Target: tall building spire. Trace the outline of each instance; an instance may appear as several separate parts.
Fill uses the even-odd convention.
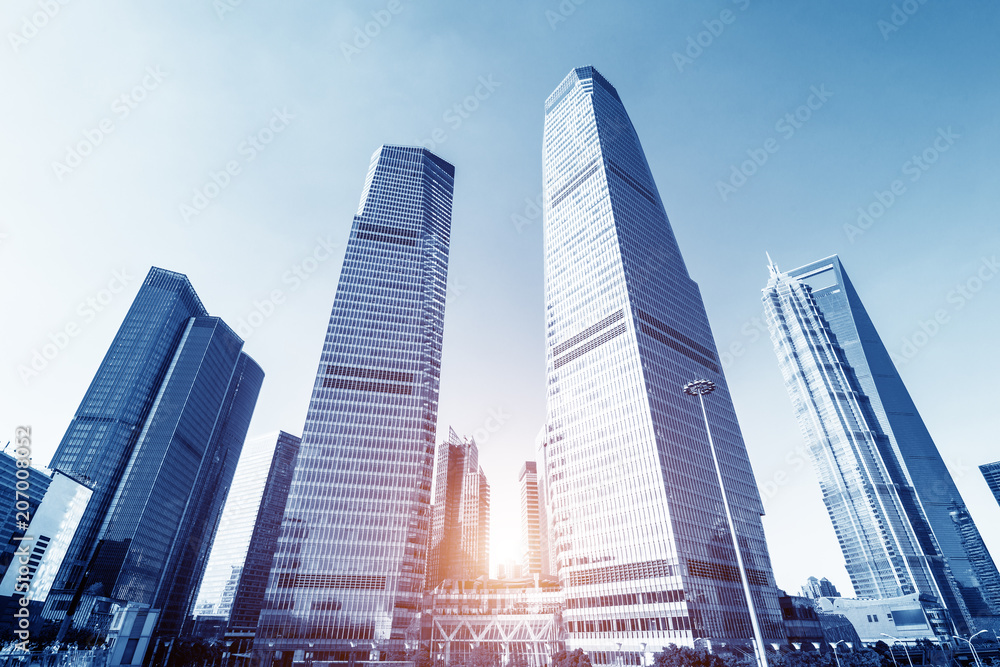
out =
[[[765,251],[766,257],[767,255],[769,273],[772,278],[776,278],[780,272],[777,266],[773,261],[771,257],[767,251]]]
[[[691,645],[700,637],[746,646],[753,636],[721,493],[716,474],[699,403],[682,392],[685,382],[708,378],[719,388],[706,403],[711,430],[724,467],[725,484],[766,641],[786,642],[761,520],[762,506],[698,287],[689,276],[636,133],[616,89],[592,67],[574,69],[546,100],[543,158],[547,372],[547,419],[544,460],[553,549],[567,598],[567,645],[613,658],[622,652],[628,664],[639,664],[640,655],[673,643]]]

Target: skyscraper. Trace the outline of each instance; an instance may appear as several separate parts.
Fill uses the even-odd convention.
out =
[[[814,599],[821,597],[840,597],[840,594],[831,582],[826,578],[818,579],[814,577],[808,577],[806,585],[802,587],[802,596]]]
[[[958,632],[967,633],[972,616],[986,615],[1000,603],[990,597],[999,576],[976,531],[961,528],[955,516],[968,513],[954,482],[838,257],[833,256],[784,273],[772,264],[763,297],[765,312],[775,349],[796,416],[805,435],[856,594],[861,597],[894,597],[918,592],[933,595],[948,608]]]
[[[163,636],[178,634],[191,607],[263,378],[261,368],[241,350],[243,342],[221,319],[207,316],[185,276],[152,268],[53,459],[52,466],[92,481],[96,489],[81,526],[70,548],[75,560],[63,564],[58,577],[63,589],[51,595],[45,611],[49,618],[73,617],[83,595],[146,604],[160,611],[157,633]],[[104,511],[90,511],[95,504]]]
[[[259,619],[273,558],[281,528],[281,522],[301,441],[299,437],[280,431],[277,437],[261,493],[254,506],[254,515],[246,517],[252,529],[248,545],[233,587],[233,599],[227,629],[226,639],[233,642],[231,653],[246,653],[250,647]]]
[[[426,585],[428,589],[434,588],[443,580],[469,580],[489,574],[489,486],[478,462],[478,447],[472,438],[462,439],[453,429],[449,429],[449,439],[439,444],[436,456],[435,489]]]
[[[522,467],[519,476],[521,528],[521,561],[524,574],[529,577],[534,574],[545,575],[550,574],[549,569],[547,526],[545,507],[540,494],[537,466],[536,461],[526,461]]]
[[[1000,461],[980,465],[979,468],[996,500],[1000,505]]]
[[[466,579],[473,579],[489,576],[490,564],[489,558],[490,546],[490,524],[491,490],[484,472],[480,466],[477,470],[470,470],[466,472],[462,490],[462,536],[464,565],[462,569]]]
[[[268,434],[248,439],[244,445],[228,496],[220,520],[220,527],[216,535],[197,597],[194,614],[217,616],[228,620],[234,599],[235,587],[229,585],[236,569],[235,585],[239,583],[256,524],[258,512],[277,453],[276,449],[280,444],[292,442],[297,448],[298,438],[282,432]],[[283,498],[278,517],[285,507]]]
[[[292,660],[349,659],[387,650],[404,650],[405,641],[417,641],[431,510],[430,496],[436,428],[454,167],[425,149],[383,146],[374,153],[351,230],[311,399],[254,646],[256,659],[290,665]]]
[[[591,66],[571,71],[545,102],[543,153],[547,376],[547,429],[544,455],[555,557],[566,596],[567,647],[587,650],[598,661],[621,659],[635,665],[644,654],[671,643],[692,645],[695,639],[708,638],[731,644],[746,644],[754,636],[699,402],[683,393],[685,383],[704,377],[718,386],[706,406],[760,622],[766,641],[784,641],[780,609],[760,517],[763,509],[698,287],[688,274],[637,135],[616,89]]]
[[[55,588],[75,590],[87,565],[93,546],[133,449],[142,431],[151,407],[190,318],[208,314],[186,276],[153,267],[149,272],[50,463],[51,468],[62,470],[92,485],[94,492],[56,581]]]

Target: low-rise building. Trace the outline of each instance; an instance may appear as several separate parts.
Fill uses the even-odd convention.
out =
[[[881,599],[865,599],[821,597],[816,602],[817,610],[821,613],[839,614],[847,618],[854,627],[861,641],[866,644],[881,641],[891,644],[895,641],[903,643],[927,640],[938,643],[951,641],[952,629],[947,612],[935,598],[924,594],[915,593],[910,595]]]
[[[458,581],[446,580],[425,595],[421,638],[430,645],[432,658],[454,664],[467,661],[474,649],[486,650],[498,657],[501,665],[522,665],[526,667],[542,667],[550,663],[551,655],[564,648],[564,633],[562,627],[563,595],[556,578],[536,576],[531,579]]]

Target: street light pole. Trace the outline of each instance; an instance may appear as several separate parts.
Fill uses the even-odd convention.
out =
[[[983,667],[982,663],[979,657],[971,640],[980,634],[981,634],[987,631],[984,629],[972,635],[967,639],[961,637],[957,637],[968,644],[978,667]]]
[[[914,667],[913,666],[912,660],[909,655],[907,646],[905,641],[891,635],[884,633],[879,633],[883,636],[893,639],[895,642],[903,644],[905,653],[910,667]]]
[[[704,423],[722,497],[726,516],[736,556],[740,576],[746,599],[755,641],[755,653],[759,667],[769,667],[766,656],[766,652],[756,613],[751,591],[738,540],[735,526],[730,508],[719,461],[710,429],[705,405],[704,396],[714,391],[716,387],[715,383],[705,379],[701,379],[686,384],[683,389],[686,394],[698,397],[703,415]]]
[[[835,656],[835,660],[837,664],[837,667],[841,667],[841,664],[839,660],[838,648],[839,644],[845,642],[845,640],[839,640],[833,644],[832,649]]]

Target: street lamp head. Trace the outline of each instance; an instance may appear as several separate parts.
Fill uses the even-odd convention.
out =
[[[714,391],[716,387],[715,383],[706,379],[700,379],[686,384],[683,388],[685,393],[694,396],[706,395]]]

